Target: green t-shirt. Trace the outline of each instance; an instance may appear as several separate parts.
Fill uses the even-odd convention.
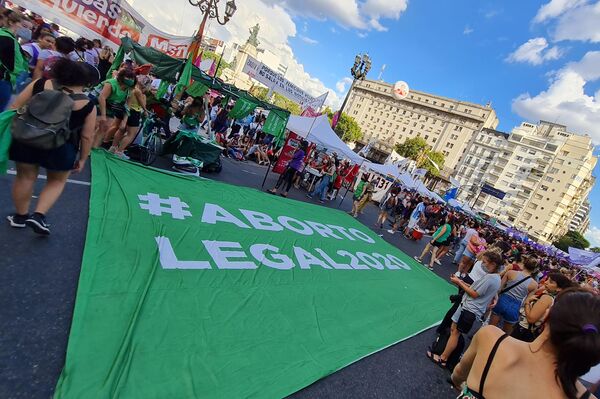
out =
[[[354,196],[358,198],[361,197],[366,183],[364,180],[361,180],[358,184],[354,192]]]
[[[434,234],[434,236],[437,236],[441,232],[444,227],[446,227],[446,231],[434,241],[438,242],[445,242],[451,234],[452,232],[452,228],[450,224],[446,223],[438,228]]]
[[[129,94],[129,89],[122,89],[117,80],[113,78],[114,79],[109,79],[104,82],[104,84],[109,83],[112,89],[111,95],[107,99],[107,101],[114,104],[124,104],[126,101]]]

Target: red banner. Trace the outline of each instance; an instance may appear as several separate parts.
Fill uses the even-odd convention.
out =
[[[274,168],[273,169],[274,172],[280,174],[284,172],[288,164],[291,160],[295,152],[300,146],[301,139],[296,133],[290,132],[286,140],[280,155]]]

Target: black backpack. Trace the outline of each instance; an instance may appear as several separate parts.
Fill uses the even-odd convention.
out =
[[[11,131],[13,139],[29,146],[44,150],[48,150],[60,147],[72,139],[73,133],[69,126],[71,114],[73,110],[74,101],[88,99],[86,95],[82,93],[74,94],[66,88],[58,86],[53,80],[53,89],[41,91],[33,95],[26,105],[18,109],[12,123]]]

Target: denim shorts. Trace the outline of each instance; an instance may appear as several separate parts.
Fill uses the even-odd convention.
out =
[[[474,260],[476,257],[476,255],[472,253],[469,249],[465,249],[463,253],[463,256],[465,256],[469,258],[470,259]]]
[[[521,305],[521,301],[513,297],[506,294],[499,295],[498,301],[496,305],[493,309],[493,313],[502,317],[505,322],[513,324],[517,323],[519,319],[519,312]]]

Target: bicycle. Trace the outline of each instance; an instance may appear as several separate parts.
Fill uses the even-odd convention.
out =
[[[127,150],[127,155],[131,158],[138,161],[146,166],[151,165],[155,161],[158,154],[162,153],[162,139],[161,137],[164,133],[162,123],[153,112],[149,112],[146,117],[138,134],[139,136],[141,133],[141,144],[131,144]]]

